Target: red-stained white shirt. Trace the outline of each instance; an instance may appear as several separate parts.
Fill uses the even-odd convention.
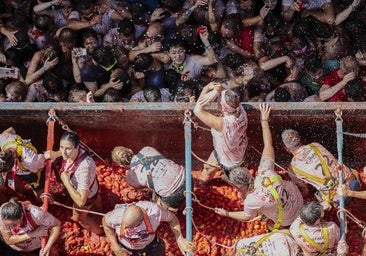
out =
[[[31,217],[37,226],[47,227],[51,228],[56,218],[48,212],[44,211],[40,208],[34,205],[31,205],[29,210]],[[32,226],[29,221],[25,221],[20,227],[12,228],[5,226],[2,219],[0,214],[0,230],[8,233],[12,235],[20,235],[28,233],[34,230]],[[41,237],[35,237],[14,245],[8,245],[17,251],[19,247],[23,251],[32,251],[41,247]],[[2,207],[1,205],[0,212],[1,212]]]
[[[215,150],[216,151],[219,163],[229,168],[234,166],[243,161],[248,144],[248,140],[246,130],[248,125],[248,121],[247,114],[243,107],[240,104],[240,113],[239,117],[235,117],[234,115],[230,115],[222,117],[223,123],[223,128],[222,132],[219,132],[214,129],[211,129],[211,133],[213,137],[213,142]]]
[[[20,175],[28,174],[31,172],[36,173],[39,169],[44,167],[46,159],[45,159],[43,154],[38,154],[29,148],[28,147],[22,146],[22,150],[21,163],[26,169],[30,171],[30,172],[26,171],[22,171],[18,166],[17,170],[17,174]],[[7,133],[4,133],[0,134],[0,148],[3,148],[7,143],[11,142],[15,142],[16,138],[16,135]],[[17,145],[16,143],[8,144],[7,148],[14,148],[16,151]]]
[[[309,244],[303,236],[301,235],[299,227],[301,223],[301,219],[297,218],[290,227],[290,231],[297,244],[301,247],[305,254],[309,256],[314,256],[321,255],[319,251],[311,246]],[[328,255],[336,255],[336,246],[340,238],[340,230],[336,223],[332,222],[326,222],[327,227],[329,236],[329,244],[328,248],[334,253],[325,254]],[[307,235],[315,242],[321,246],[324,246],[324,237],[322,233],[322,224],[318,224],[311,226],[303,225],[303,228]]]
[[[244,214],[253,218],[260,213],[275,222],[278,218],[278,208],[277,203],[270,191],[262,185],[262,179],[265,177],[272,177],[278,175],[274,170],[274,160],[267,157],[262,157],[255,181],[254,189],[249,193],[244,201]],[[294,183],[286,180],[280,180],[282,181],[272,183],[283,203],[283,220],[280,226],[287,226],[291,225],[298,215],[300,207],[303,205],[303,198],[300,191]]]
[[[70,182],[74,189],[78,191],[83,190],[88,190],[88,198],[93,198],[91,197],[95,196],[98,191],[98,183],[96,180],[96,165],[92,157],[88,156],[80,162],[79,165],[72,176],[70,180]],[[71,165],[72,164],[66,163],[64,169],[67,170]],[[79,154],[82,154],[83,150],[79,149],[80,150]]]
[[[274,233],[262,242],[258,248],[257,252],[260,252],[267,256],[294,256],[298,255],[299,247],[291,236],[281,233]],[[265,234],[259,235],[247,238],[244,238],[238,241],[236,245],[236,251],[235,256],[243,256],[252,255],[245,252],[245,248],[248,248],[255,243],[260,239],[267,235]]]
[[[324,172],[319,158],[313,149],[308,145],[303,145],[295,152],[291,162],[291,166],[293,166],[311,175],[321,178],[325,178]],[[319,150],[328,167],[331,174],[335,179],[338,179],[338,165],[339,163],[335,157],[326,149],[319,143],[313,142],[312,144]],[[310,184],[318,190],[324,190],[324,184],[321,184],[303,176],[295,173],[297,177],[305,182]],[[343,171],[344,179],[348,185],[350,180],[354,179],[354,175],[349,167],[344,166]],[[337,192],[335,194],[333,200],[338,200]],[[321,192],[327,194],[326,190]]]
[[[126,248],[134,250],[139,250],[143,249],[153,241],[155,237],[155,233],[157,229],[161,222],[170,222],[174,216],[171,212],[162,208],[156,204],[152,202],[146,201],[140,201],[135,204],[145,210],[147,215],[149,218],[153,231],[154,232],[149,234],[146,226],[144,222],[143,222],[138,226],[132,229],[125,229],[125,234],[123,237],[119,236],[121,227],[122,220],[124,216],[125,210],[127,205],[122,205],[107,213],[105,217],[106,224],[111,228],[115,230],[119,243],[123,244]]]
[[[173,193],[184,184],[185,180],[185,168],[182,166],[177,164],[173,161],[164,157],[156,162],[156,165],[152,165],[152,179],[155,191],[159,196],[164,197],[171,195]],[[148,170],[145,169],[141,163],[140,163],[132,167],[127,171],[126,180],[128,184],[134,187],[148,187],[147,172]],[[145,147],[138,152],[144,156],[142,157],[146,157],[163,156],[157,150],[151,147]],[[140,159],[136,154],[131,160],[131,164],[135,163],[140,161]]]

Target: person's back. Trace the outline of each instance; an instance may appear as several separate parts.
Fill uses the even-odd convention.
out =
[[[313,256],[318,255],[325,255],[320,253],[328,252],[327,256],[328,255],[335,255],[336,246],[340,237],[340,230],[337,224],[333,222],[326,222],[322,219],[324,215],[324,212],[319,202],[313,201],[303,206],[300,211],[300,216],[293,223],[290,228],[290,231],[293,237],[296,242],[302,249],[305,255]]]
[[[183,166],[177,164],[171,160],[167,159],[160,153],[155,149],[151,147],[145,147],[131,159],[130,169],[127,173],[126,179],[129,184],[137,187],[141,186],[153,188],[158,195],[164,197],[171,195],[174,192],[183,184],[185,183],[185,170]],[[151,171],[152,176],[150,182],[148,176],[148,171]]]
[[[256,253],[260,252],[260,255],[273,256],[278,256],[280,251],[281,256],[297,256],[300,249],[296,243],[293,237],[289,234],[288,230],[282,230],[276,232],[259,235],[254,236],[241,239],[236,243],[236,251],[235,256],[257,255]],[[253,244],[259,244],[256,250],[253,248]],[[264,241],[260,243],[258,241],[264,238]]]
[[[244,202],[244,210],[247,214],[251,214],[254,216],[259,211],[268,218],[274,222],[278,221],[281,213],[283,217],[280,226],[289,226],[295,219],[298,215],[298,211],[303,204],[303,198],[297,186],[292,182],[284,180],[274,171],[274,164],[273,159],[266,157],[262,157],[254,185],[254,190],[250,192]],[[280,208],[275,196],[279,196],[282,207]]]

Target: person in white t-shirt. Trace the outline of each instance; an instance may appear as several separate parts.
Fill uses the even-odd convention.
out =
[[[340,230],[337,224],[333,222],[326,222],[323,220],[324,214],[324,210],[320,203],[316,201],[312,201],[303,206],[300,210],[299,217],[292,223],[290,227],[290,231],[297,244],[301,247],[305,255],[309,256],[326,255],[335,255],[336,248],[340,237]]]
[[[260,105],[262,130],[263,134],[264,150],[263,148],[262,156],[254,183],[254,189],[248,193],[244,201],[244,207],[243,211],[230,212],[220,208],[216,208],[215,212],[220,215],[229,217],[241,221],[249,221],[261,214],[267,217],[270,221],[274,222],[274,228],[286,227],[291,225],[298,215],[299,210],[303,203],[303,198],[299,190],[294,183],[283,179],[274,171],[274,150],[271,133],[269,126],[269,116],[271,108],[268,104],[264,103]]]
[[[155,148],[147,146],[143,148],[135,155],[132,150],[121,146],[113,148],[112,155],[112,160],[121,166],[129,165],[129,170],[127,171],[126,180],[128,184],[136,188],[150,188],[157,197],[156,199],[159,204],[167,209],[175,211],[185,200],[185,194],[184,196],[186,178],[185,173],[185,168],[166,158],[159,152]]]
[[[297,178],[308,184],[312,185],[318,191],[316,194],[317,199],[322,202],[323,207],[327,209],[331,207],[330,203],[338,203],[339,198],[336,192],[338,185],[339,162],[337,160],[329,151],[320,144],[315,142],[306,145],[302,145],[300,136],[298,132],[292,129],[287,129],[282,132],[282,140],[287,151],[293,155],[290,168]],[[358,178],[357,172],[346,166],[343,166],[343,172],[345,184],[352,190],[359,190],[360,184]],[[347,198],[346,202],[350,200]]]
[[[0,147],[1,151],[0,156],[0,172],[4,174],[4,186],[5,184],[20,194],[35,195],[31,200],[40,201],[38,197],[43,192],[43,184],[44,174],[43,170],[46,160],[43,154],[38,154],[36,148],[32,145],[30,140],[23,139],[18,135],[13,127],[9,127],[0,134]]]
[[[0,230],[2,238],[6,244],[16,251],[27,252],[33,252],[33,251],[41,248],[41,242],[42,236],[48,236],[47,242],[44,248],[39,251],[39,256],[54,256],[59,254],[53,246],[57,239],[61,231],[61,224],[59,220],[49,213],[34,205],[33,205],[28,201],[21,202],[16,198],[12,198],[0,207]]]
[[[156,232],[161,222],[167,222],[174,234],[179,248],[183,255],[187,253],[193,254],[195,249],[194,243],[185,239],[182,234],[178,218],[171,212],[161,207],[155,203],[147,201],[140,201],[135,204],[129,204],[116,205],[115,209],[106,214],[102,221],[104,230],[107,238],[111,244],[111,249],[115,255],[141,255],[158,256],[165,255],[165,245],[164,240],[158,237]]]
[[[235,252],[235,256],[261,255],[272,256],[279,256],[277,255],[286,256],[297,256],[301,250],[291,235],[288,230],[282,230],[265,234],[248,237],[239,240],[236,244]]]
[[[215,177],[216,173],[223,170],[223,177],[228,183],[230,180],[230,172],[234,169],[241,166],[243,162],[248,143],[248,140],[246,131],[248,123],[247,114],[240,102],[239,96],[232,90],[224,88],[232,88],[238,85],[231,80],[227,83],[223,83],[211,82],[204,87],[194,109],[194,113],[203,123],[211,128],[211,133],[213,137],[214,150],[205,164],[199,180],[202,184],[206,184]],[[216,101],[219,96],[220,99],[221,115],[217,116],[207,111],[205,107],[208,103]]]

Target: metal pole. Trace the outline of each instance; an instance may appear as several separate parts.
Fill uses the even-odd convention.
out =
[[[185,112],[186,117],[184,123],[185,150],[185,159],[186,181],[186,190],[189,193],[185,193],[186,199],[186,239],[191,242],[193,238],[192,233],[192,194],[190,193],[192,190],[192,165],[191,144],[192,140],[191,133],[191,123],[190,118],[191,112],[187,111]],[[186,253],[187,256],[188,256],[192,255],[190,253]]]
[[[336,117],[336,126],[337,142],[338,160],[340,167],[340,169],[338,175],[339,182],[339,186],[342,186],[344,182],[343,177],[343,121],[341,117],[342,113],[339,109],[336,112],[337,119]],[[340,223],[340,227],[341,235],[339,243],[339,245],[344,244],[346,244],[346,236],[345,229],[346,231],[345,220],[345,215],[343,211],[340,211],[339,217]],[[344,208],[345,203],[344,202],[344,197],[342,196],[340,197],[339,198],[339,206],[342,208],[340,209]],[[342,253],[338,253],[338,255],[345,255],[343,251]]]

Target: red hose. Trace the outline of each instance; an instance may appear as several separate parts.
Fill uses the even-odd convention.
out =
[[[47,140],[47,150],[53,150],[54,140],[54,125],[55,121],[50,119],[47,123],[48,127]],[[51,175],[52,171],[52,164],[51,159],[46,160],[45,173],[45,178],[44,193],[49,193]],[[49,198],[44,196],[43,201],[43,205],[42,207],[44,211],[48,211],[49,202]],[[43,236],[45,237],[42,237],[42,249],[46,246],[47,240],[47,236]]]

